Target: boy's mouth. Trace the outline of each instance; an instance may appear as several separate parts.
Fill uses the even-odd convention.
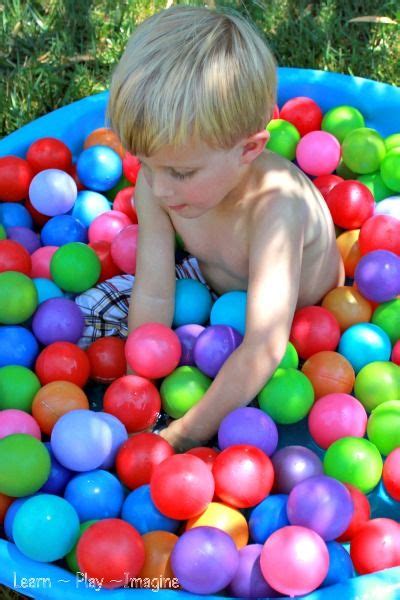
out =
[[[179,204],[181,205],[176,205],[168,206],[168,208],[172,210],[177,211],[181,210],[187,206],[186,204]]]

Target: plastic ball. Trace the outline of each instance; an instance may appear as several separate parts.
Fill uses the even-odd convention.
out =
[[[231,327],[224,325],[216,325],[207,327],[199,336],[196,340],[193,350],[193,355],[196,366],[204,373],[211,378],[215,377],[224,363],[234,351],[241,344],[243,337],[240,333]]]
[[[101,383],[109,383],[125,375],[126,369],[126,364],[124,350],[125,346],[125,342],[118,337],[108,336],[96,340],[86,349],[86,355],[89,361],[90,369],[90,377],[95,381]]]
[[[345,484],[351,496],[354,509],[352,518],[348,527],[337,539],[338,542],[349,542],[354,536],[370,518],[371,514],[371,507],[368,498],[357,488],[349,484]]]
[[[26,434],[12,434],[0,440],[0,463],[2,466],[0,473],[0,493],[14,497],[26,496],[34,493],[39,490],[49,477],[51,465],[50,456],[44,444],[34,437]]]
[[[78,293],[85,291],[94,285],[99,278],[101,269],[100,262],[94,250],[85,244],[78,242],[71,242],[63,246],[57,250],[52,258],[50,266],[51,273],[55,283],[62,289],[69,292]]]
[[[87,230],[76,218],[70,215],[58,215],[60,216],[52,217],[43,227],[41,233],[41,241],[44,246],[63,246],[69,243],[76,242],[87,243]]]
[[[150,580],[151,589],[155,591],[166,588],[171,589],[171,583],[175,582],[176,588],[179,585],[178,580],[174,578],[174,574],[172,570],[170,557],[174,547],[179,537],[167,531],[153,531],[143,535],[143,540],[145,548],[145,562],[139,574],[143,586],[145,586],[145,581]]]
[[[82,388],[86,384],[89,377],[90,367],[88,356],[81,348],[69,342],[55,342],[42,350],[36,361],[35,370],[39,378],[42,385],[59,380],[70,382]]]
[[[297,369],[299,364],[299,359],[298,354],[295,348],[291,342],[288,342],[286,348],[285,353],[278,366],[278,368],[292,368]]]
[[[125,354],[128,364],[133,371],[141,376],[153,379],[165,377],[171,373],[177,366],[179,362],[181,354],[181,346],[177,335],[168,327],[160,323],[145,323],[134,330],[128,337],[125,347]]]
[[[374,250],[387,250],[393,252],[398,255],[400,254],[400,221],[396,218],[385,215],[376,214],[363,223],[358,242],[362,256]]]
[[[385,138],[385,146],[387,151],[389,151],[397,147],[400,147],[400,134],[398,133],[394,133]]]
[[[382,477],[385,488],[390,497],[399,502],[400,500],[400,448],[396,448],[389,453],[384,463],[383,469],[383,473]]]
[[[68,482],[64,494],[64,498],[74,507],[81,522],[89,520],[119,517],[124,499],[123,487],[116,476],[102,469],[76,475]]]
[[[181,524],[179,520],[169,518],[161,513],[155,506],[151,496],[149,483],[137,488],[128,495],[125,499],[122,508],[121,517],[126,521],[136,528],[139,533],[143,535],[151,531],[165,531],[173,533],[179,529]]]
[[[373,215],[374,209],[374,197],[368,188],[360,182],[355,180],[350,179],[336,185],[327,195],[325,199],[332,216],[334,223],[340,227],[347,229],[358,229],[367,219]]]
[[[379,482],[381,477],[383,465],[381,456],[377,448],[369,441],[363,438],[347,437],[335,441],[327,450],[324,457],[324,473],[344,483],[349,483],[353,485],[363,492],[368,494]]]
[[[210,325],[226,325],[231,327],[238,331],[243,336],[245,332],[247,293],[243,291],[232,291],[221,295],[213,304],[210,315]]]
[[[123,273],[135,274],[136,268],[136,257],[138,238],[138,224],[133,224],[126,227],[118,233],[118,234],[113,240],[110,249],[112,260]]]
[[[133,527],[120,519],[111,518],[99,521],[91,525],[82,535],[77,546],[77,559],[80,571],[86,573],[87,577],[100,579],[104,588],[109,589],[122,587],[133,578],[138,576],[145,562],[145,549],[143,540]]]
[[[27,197],[30,183],[33,176],[33,172],[31,167],[27,161],[17,156],[5,156],[0,158],[0,201],[11,202],[19,202]]]
[[[293,124],[299,132],[301,136],[303,136],[312,131],[320,129],[323,115],[321,109],[315,101],[308,97],[302,97],[300,96],[289,99],[280,109],[280,118]]]
[[[80,524],[78,537],[76,543],[70,551],[65,557],[65,560],[68,566],[69,570],[73,573],[79,573],[79,567],[76,554],[77,546],[82,535],[89,527],[97,521],[95,520],[91,520]]]
[[[274,494],[269,496],[265,499],[252,510],[249,519],[249,528],[252,540],[263,545],[271,534],[281,528],[290,524],[287,515],[287,507],[288,495],[284,494]]]
[[[400,340],[398,340],[394,345],[392,351],[391,357],[391,361],[395,363],[396,365],[400,365]]]
[[[126,179],[124,175],[122,175],[122,176],[113,187],[105,192],[109,200],[113,202],[120,191],[124,190],[125,188],[130,186],[130,182]]]
[[[18,226],[21,227],[33,228],[33,221],[31,216],[27,209],[22,204],[10,202],[0,202],[0,221],[5,228],[14,227]]]
[[[207,526],[219,529],[227,533],[233,540],[238,550],[243,547],[248,543],[249,533],[247,522],[245,518],[240,511],[226,504],[218,502],[211,502],[203,513],[198,516],[188,520],[186,524],[186,531],[196,527]]]
[[[251,544],[239,550],[239,565],[235,575],[227,588],[227,593],[231,596],[241,598],[274,598],[280,595],[269,586],[261,572],[260,559],[262,548],[262,544]]]
[[[216,458],[220,452],[215,449],[205,446],[198,446],[187,451],[186,454],[191,454],[203,460],[208,467],[211,471]]]
[[[14,540],[12,531],[16,515],[19,509],[31,496],[14,499],[12,504],[7,512],[5,516],[4,523],[4,532],[6,537],[10,542],[14,543]]]
[[[112,129],[105,127],[101,127],[103,128],[98,128],[92,131],[85,139],[83,147],[86,149],[93,146],[105,146],[109,147],[115,151],[121,158],[124,158],[125,152],[120,140],[116,133]]]
[[[95,218],[105,212],[110,210],[111,206],[107,198],[103,195],[97,192],[89,190],[83,190],[78,193],[72,211],[72,216],[76,219],[81,222],[84,227],[88,228]]]
[[[322,448],[327,449],[332,443],[341,438],[350,436],[363,438],[365,434],[367,425],[367,415],[363,406],[359,401],[349,394],[345,393],[330,393],[325,396],[321,397],[314,405],[310,412],[308,419],[308,424],[310,433],[315,442]]]
[[[239,564],[239,554],[234,543],[229,535],[215,527],[198,527],[185,532],[176,543],[171,555],[171,563],[173,571],[183,589],[194,594],[214,594],[224,589],[234,577]]]
[[[0,327],[0,367],[11,365],[17,365],[29,368],[33,366],[35,360],[39,352],[39,345],[34,335],[26,328],[18,325],[14,326],[4,326]]]
[[[119,180],[122,174],[122,162],[120,156],[113,150],[105,146],[93,146],[83,151],[80,155],[77,162],[77,173],[80,180],[85,187],[95,191],[100,192],[109,190],[115,186]]]
[[[273,375],[259,393],[257,398],[260,408],[265,412],[278,424],[292,424],[297,422],[304,418],[309,412],[314,402],[314,391],[311,383],[305,375],[295,369],[277,369]]]
[[[382,304],[376,308],[372,316],[372,323],[381,328],[389,336],[392,346],[400,339],[400,297]]]
[[[355,129],[361,128],[365,126],[364,118],[361,112],[353,106],[343,105],[331,109],[323,116],[321,127],[324,131],[328,131],[332,134],[342,143],[348,133],[349,133]]]
[[[4,522],[5,516],[8,511],[8,510],[15,500],[14,498],[11,498],[3,494],[0,494],[0,524],[4,525]]]
[[[347,277],[354,278],[355,269],[361,257],[361,253],[358,242],[360,229],[356,229],[354,230],[346,231],[339,235],[336,240],[337,245],[342,258],[345,269],[345,274]]]
[[[41,441],[41,433],[38,424],[32,416],[23,411],[16,409],[5,409],[0,412],[0,439],[13,434],[24,434],[31,435]]]
[[[33,400],[35,395],[40,388],[40,381],[34,372],[24,366],[14,365],[11,365],[0,368],[0,411],[7,409],[18,409],[30,413]]]
[[[126,427],[128,433],[136,433],[153,426],[155,424],[161,408],[161,400],[158,390],[154,384],[146,378],[133,375],[126,375],[115,380],[107,389],[104,396],[104,411],[113,415],[119,419]]]
[[[278,442],[278,430],[273,420],[261,410],[253,407],[242,407],[234,410],[224,417],[220,424],[218,432],[218,445],[221,450],[234,445],[243,444],[250,444],[257,447],[270,457],[275,452]]]
[[[267,149],[288,159],[289,160],[293,160],[296,155],[296,147],[300,140],[300,134],[296,127],[287,121],[280,119],[274,119],[269,122],[266,128],[270,135],[270,137],[266,145]]]
[[[45,446],[50,455],[51,463],[51,469],[50,474],[46,482],[40,489],[40,493],[43,493],[59,495],[63,495],[66,486],[69,480],[73,477],[74,473],[60,464],[55,457],[53,451],[52,451],[50,442],[45,442]]]
[[[14,271],[8,271],[0,273],[0,323],[10,325],[22,323],[31,317],[37,307],[38,301],[37,291],[34,284],[31,279],[22,273]]]
[[[75,202],[77,195],[77,187],[75,182],[71,176],[67,173],[58,169],[47,169],[36,174],[31,182],[29,189],[29,197],[33,207],[39,212],[47,216],[61,215],[66,213],[71,210]]]
[[[46,278],[51,280],[52,276],[50,272],[50,263],[54,253],[58,250],[58,246],[44,246],[32,253],[31,258],[32,266],[30,274],[31,278]]]
[[[348,286],[340,286],[330,291],[324,298],[321,305],[334,315],[338,322],[341,332],[358,323],[365,323],[370,321],[372,314],[372,307],[369,301],[364,298],[359,292],[352,287]]]
[[[388,455],[396,448],[400,446],[400,400],[393,400],[379,405],[373,410],[368,420],[367,433],[369,439],[378,449],[382,455]]]
[[[186,279],[181,279],[176,282],[174,313],[173,322],[172,326],[175,328],[190,324],[197,324],[201,325],[208,322],[212,305],[212,300],[211,295],[206,285],[196,280]]]
[[[375,302],[384,302],[394,299],[400,292],[400,258],[395,254],[386,250],[377,250],[368,253],[360,259],[355,271],[355,281],[359,290],[364,297]]]
[[[129,186],[119,191],[116,195],[113,204],[113,209],[125,213],[131,220],[134,225],[138,222],[137,213],[134,204],[134,199],[133,197],[135,189],[134,187]]]
[[[126,214],[116,210],[110,210],[103,213],[94,219],[89,227],[88,234],[90,244],[91,243],[101,241],[105,241],[111,243],[121,230],[133,224],[130,219]]]
[[[400,526],[396,521],[386,518],[379,518],[371,520],[364,525],[356,535],[352,538],[350,546],[350,555],[356,570],[360,575],[376,572],[392,567],[400,566]]]
[[[0,240],[0,273],[8,271],[14,271],[22,273],[28,276],[30,275],[32,263],[30,255],[22,245],[14,241],[6,239],[7,240]]]
[[[115,464],[116,458],[120,448],[128,439],[128,433],[123,423],[117,417],[105,412],[97,412],[97,416],[101,419],[108,425],[111,435],[111,447],[104,461],[100,465],[100,469],[113,469]]]
[[[52,298],[42,303],[38,308],[33,318],[32,325],[33,332],[39,341],[44,345],[48,345],[54,342],[61,341],[66,341],[74,344],[78,342],[82,335],[84,327],[84,320],[83,315],[79,308],[73,301],[66,298]]]
[[[173,519],[186,520],[197,516],[204,511],[212,500],[214,492],[214,481],[213,476],[207,466],[201,459],[189,454],[182,454],[169,457],[154,467],[150,482],[151,496],[156,507],[161,513]]]
[[[318,176],[330,174],[335,170],[339,163],[341,155],[341,150],[340,145],[336,138],[331,134],[323,131],[312,131],[304,136],[299,142],[296,149],[296,159],[298,164],[303,171],[309,175]]]
[[[390,196],[392,192],[384,183],[382,178],[379,172],[376,172],[358,176],[358,180],[366,186],[370,190],[374,197],[375,202],[379,202],[384,199]]]
[[[306,479],[323,473],[323,465],[317,454],[308,448],[302,446],[294,445],[281,448],[273,455],[272,459],[275,475],[274,487],[279,494],[289,494],[295,485]]]
[[[141,164],[138,158],[126,151],[123,161],[123,171],[124,175],[131,183],[135,184],[141,167]]]
[[[382,161],[380,169],[382,179],[385,185],[392,190],[396,192],[400,192],[400,146],[389,151],[386,156]]]
[[[329,191],[339,183],[343,181],[343,179],[337,175],[333,174],[328,174],[324,175],[320,175],[313,180],[313,184],[318,188],[322,196],[325,198]]]
[[[60,169],[67,172],[70,168],[72,163],[72,155],[67,145],[59,139],[51,137],[44,137],[36,140],[29,147],[26,156],[27,161],[35,173],[48,169]]]
[[[182,352],[181,357],[179,362],[179,366],[194,366],[195,364],[193,356],[193,349],[196,341],[199,336],[205,329],[203,326],[196,324],[185,324],[187,325],[182,325],[175,330],[175,332],[178,337],[181,344]]]
[[[163,380],[160,388],[163,410],[170,416],[176,419],[181,417],[193,406],[199,402],[204,395],[211,384],[211,380],[199,370],[195,367],[187,366],[178,367],[178,368]]]
[[[109,242],[100,240],[89,244],[89,245],[95,252],[100,262],[101,270],[99,278],[97,284],[111,278],[121,273],[121,271],[114,262],[111,255],[111,245]]]
[[[388,401],[400,399],[400,367],[390,362],[382,361],[377,361],[369,364],[362,368],[358,374],[355,382],[354,393],[356,397],[364,406],[369,413],[379,405]]]
[[[348,133],[344,139],[342,145],[342,154],[344,163],[354,172],[358,174],[363,174],[372,173],[378,170],[383,159],[384,159],[386,152],[385,144],[383,139],[378,132],[370,128],[361,127]]]
[[[302,371],[307,377],[311,381],[316,399],[331,393],[351,393],[354,385],[355,377],[354,369],[345,357],[336,352],[327,351],[323,351],[312,355],[303,365]]]
[[[317,306],[307,306],[296,311],[293,320],[290,335],[290,341],[292,342],[301,358],[306,359],[318,352],[325,350],[329,350],[334,351],[339,343],[340,333],[340,328],[337,320],[327,309]]]
[[[15,241],[19,243],[31,254],[41,246],[40,238],[38,234],[27,227],[16,226],[18,227],[7,227],[7,238],[11,240]]]
[[[352,561],[348,552],[342,545],[334,541],[332,541],[327,544],[327,548],[329,553],[329,568],[328,573],[321,586],[322,588],[341,583],[355,576],[355,573]]]
[[[89,404],[87,396],[81,388],[71,382],[62,381],[53,381],[43,386],[36,394],[32,406],[32,413],[39,425],[42,432],[50,436],[56,422],[64,415],[72,411],[80,409],[83,410],[89,410]]]
[[[387,215],[400,220],[400,196],[390,196],[376,204],[374,214],[378,214]]]
[[[366,364],[378,361],[385,361],[389,360],[391,352],[391,344],[388,336],[385,331],[376,325],[369,323],[360,323],[350,327],[343,334],[340,341],[338,350],[350,363],[357,374]]]

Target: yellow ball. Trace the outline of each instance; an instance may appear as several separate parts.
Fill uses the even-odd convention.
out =
[[[186,530],[200,526],[208,526],[217,528],[225,532],[230,535],[238,549],[247,545],[249,537],[248,523],[242,513],[238,510],[222,503],[216,502],[211,502],[205,511],[200,515],[189,520],[186,525]]]

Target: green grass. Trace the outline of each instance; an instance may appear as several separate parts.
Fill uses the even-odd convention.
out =
[[[0,136],[5,135],[43,114],[91,94],[107,89],[111,72],[136,24],[166,6],[168,0],[8,0],[0,0]],[[352,74],[400,85],[400,13],[398,0],[317,0],[313,2],[302,0],[216,0],[207,2],[179,0],[174,4],[200,4],[232,7],[253,20],[266,37],[281,66],[308,67]],[[354,17],[376,15],[392,19],[396,23],[348,22]]]

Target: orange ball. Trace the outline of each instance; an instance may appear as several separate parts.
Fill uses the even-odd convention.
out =
[[[43,386],[36,394],[32,404],[32,415],[37,421],[42,432],[50,436],[55,424],[61,416],[73,410],[80,409],[89,409],[89,404],[87,396],[80,387],[73,383],[66,381],[54,381]]]
[[[360,294],[354,287],[348,286],[340,286],[330,291],[323,299],[322,306],[331,312],[336,318],[339,323],[341,332],[358,323],[370,321],[372,314],[372,308],[371,303]]]
[[[196,527],[203,526],[207,526],[214,527],[223,531],[229,535],[233,540],[237,548],[239,549],[247,545],[249,537],[249,533],[247,521],[243,515],[239,510],[221,502],[211,502],[205,511],[198,516],[188,520],[186,526],[186,530]]]
[[[107,146],[111,148],[118,153],[121,158],[124,158],[125,154],[125,151],[118,137],[115,132],[108,128],[103,127],[95,130],[90,134],[86,138],[84,144],[84,150],[92,146],[99,145]]]
[[[1,493],[0,494],[0,524],[4,523],[4,519],[8,509],[15,499],[13,498],[5,495]]]
[[[142,581],[147,578],[151,580],[156,578],[158,588],[173,588],[178,589],[179,585],[178,581],[175,577],[171,567],[170,558],[173,548],[178,540],[178,536],[167,531],[151,531],[142,536],[145,549],[145,562],[138,576]],[[171,584],[175,578],[175,586]]]
[[[361,258],[361,253],[358,242],[360,230],[358,229],[346,231],[339,235],[336,240],[339,251],[342,257],[345,269],[345,273],[347,277],[354,278],[354,274],[356,266]]]
[[[353,368],[347,359],[339,353],[331,351],[321,351],[311,356],[303,365],[302,371],[311,382],[315,392],[316,399],[331,393],[346,393],[350,394],[353,388],[355,379],[355,373]]]

